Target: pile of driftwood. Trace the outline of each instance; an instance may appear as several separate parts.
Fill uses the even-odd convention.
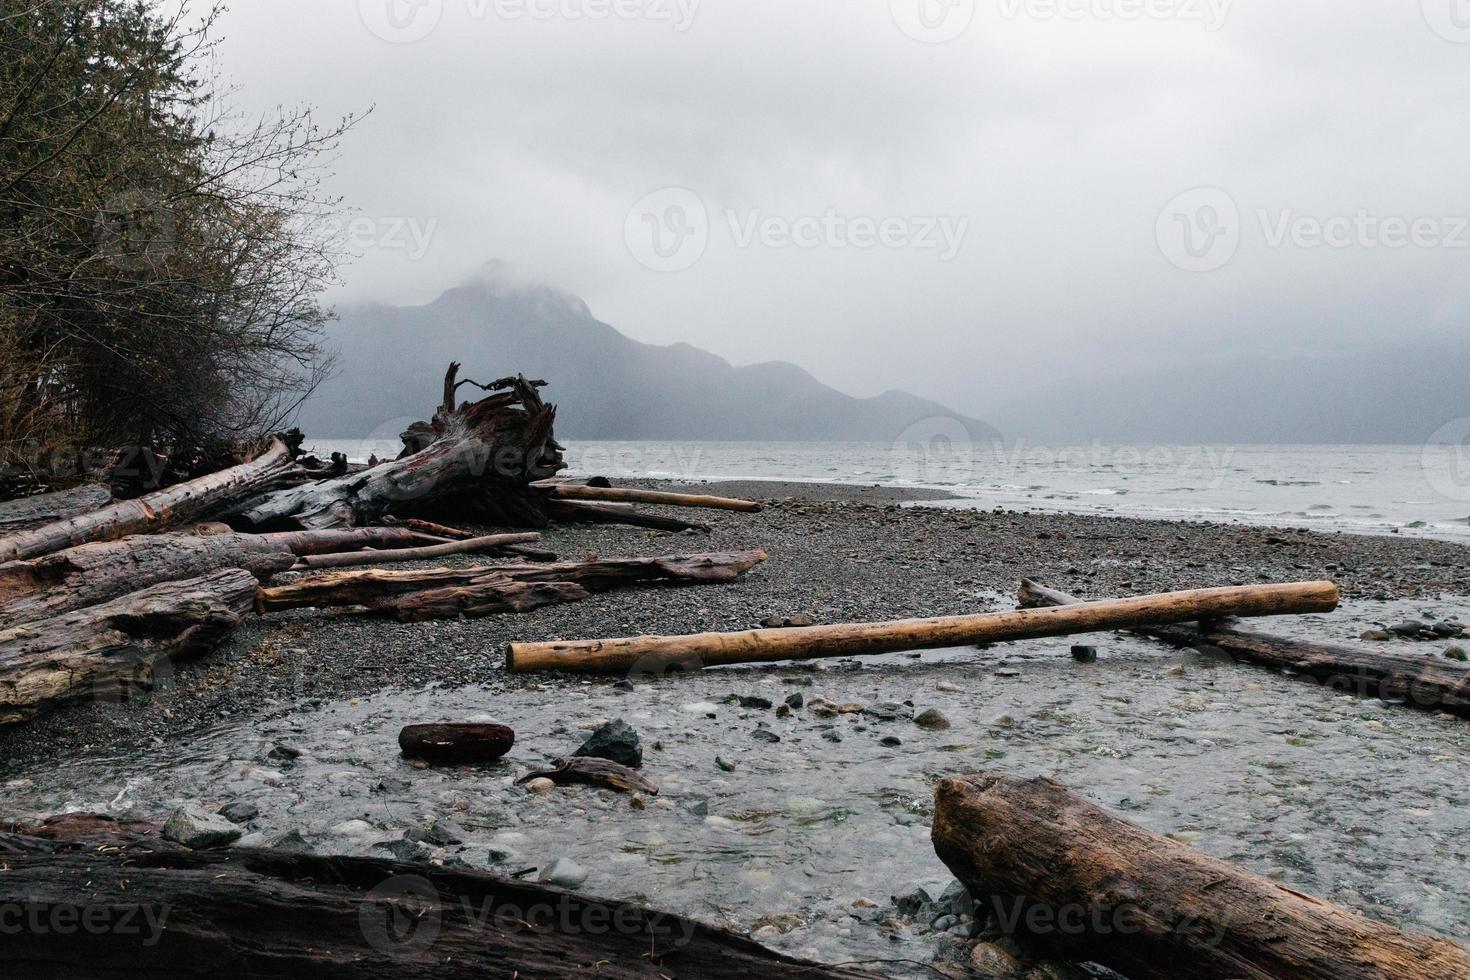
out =
[[[443,401],[432,420],[409,429],[399,458],[317,479],[280,439],[237,466],[130,500],[114,501],[99,487],[0,504],[0,665],[0,724],[22,721],[63,702],[149,687],[159,661],[202,649],[237,627],[244,617],[303,607],[353,607],[405,621],[525,611],[620,587],[730,582],[766,559],[761,551],[561,562],[538,546],[538,533],[476,535],[439,522],[489,522],[516,527],[543,525],[553,517],[585,517],[564,507],[597,507],[594,519],[648,523],[627,507],[630,500],[751,510],[748,502],[620,490],[553,479],[565,464],[553,433],[555,408],[540,400],[540,383],[516,376],[485,384],[459,379],[457,363],[446,373]],[[496,556],[490,564],[393,570],[362,567],[471,554]],[[465,384],[482,388],[487,397],[456,405],[455,395]],[[289,581],[272,583],[281,573],[298,573]]]

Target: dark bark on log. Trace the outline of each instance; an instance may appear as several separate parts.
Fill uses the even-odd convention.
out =
[[[89,542],[114,540],[130,534],[153,532],[194,521],[256,495],[283,480],[292,479],[295,470],[285,446],[276,439],[267,451],[251,462],[170,487],[133,500],[122,501],[88,513],[0,538],[0,562],[30,558]]]
[[[936,852],[978,900],[980,906],[1066,958],[1098,962],[1135,980],[1168,980],[1189,976],[1201,980],[1394,980],[1470,976],[1470,950],[1447,939],[1402,931],[1292,889],[1124,821],[1073,795],[1055,781],[984,774],[943,780],[937,790],[932,836]]]
[[[405,621],[516,612],[583,599],[591,593],[617,588],[664,584],[706,584],[732,581],[766,559],[763,551],[629,559],[606,559],[546,564],[517,563],[456,569],[355,571],[331,573],[260,590],[256,608],[262,613],[292,608],[358,606]]]
[[[75,517],[101,508],[112,502],[112,493],[106,486],[90,484],[67,490],[29,496],[0,502],[0,535],[7,535]]]
[[[421,543],[421,535],[400,528],[370,528],[261,535],[173,533],[129,536],[118,541],[82,545],[32,559],[0,564],[0,628],[15,626],[104,602],[157,583],[198,577],[225,568],[243,568],[263,582],[274,573],[294,567],[298,555],[310,555],[324,550],[338,552],[371,546],[380,548],[405,547]]]
[[[552,434],[556,407],[542,403],[534,383],[522,378],[507,378],[485,387],[497,392],[484,399],[435,416],[434,427],[439,437],[423,450],[360,472],[277,492],[250,501],[231,517],[244,529],[261,531],[345,527],[371,524],[385,516],[432,518],[439,513],[464,515],[474,506],[483,512],[504,514],[506,526],[542,526],[545,522],[537,492],[527,488],[530,481],[552,475],[565,466]]]
[[[476,723],[454,723],[450,724],[423,724],[406,726],[400,732],[398,742],[404,755],[437,764],[452,764],[492,762],[501,758],[514,746],[515,736],[512,729],[504,725]]]
[[[559,521],[620,524],[673,532],[692,530],[707,532],[711,530],[710,525],[655,515],[645,514],[608,504],[600,504],[551,499],[548,503],[548,514]]]
[[[600,786],[624,792],[641,792],[656,796],[659,791],[657,786],[643,775],[619,763],[596,757],[571,757],[557,760],[555,769],[531,772],[517,780],[517,784],[524,784],[539,778],[545,778],[558,785],[581,784]]]
[[[471,554],[504,550],[515,545],[531,543],[539,540],[539,533],[525,533],[493,535],[460,541],[454,541],[419,547],[380,551],[316,555],[302,558],[296,568],[319,569],[361,566],[399,562],[418,561],[459,554]]]
[[[257,585],[255,577],[242,569],[229,569],[194,579],[164,583],[100,604],[10,629],[0,630],[0,725],[22,721],[65,702],[90,698],[120,698],[134,689],[153,687],[157,671],[173,658],[201,649],[234,630],[253,606]]]
[[[1152,622],[1179,622],[1229,614],[1257,616],[1329,611],[1337,606],[1338,589],[1329,581],[1183,591],[1067,607],[874,623],[849,623],[796,628],[772,628],[726,633],[510,644],[507,653],[507,668],[513,672],[564,670],[597,673],[625,673],[635,669],[654,669],[657,665],[698,663],[704,666],[852,656],[1020,640],[1124,628]]]
[[[1420,708],[1470,717],[1470,665],[1435,657],[1405,655],[1332,644],[1323,644],[1238,629],[1218,624],[1145,626],[1129,632],[1180,647],[1215,648],[1234,658],[1319,683],[1334,691],[1363,697],[1374,696]],[[1020,604],[1025,607],[1062,606],[1084,601],[1026,578],[1019,591]]]
[[[323,856],[252,848],[192,851],[114,824],[112,837],[100,837],[101,819],[86,833],[72,832],[65,823],[84,823],[75,816],[35,831],[61,840],[0,833],[8,869],[0,877],[0,907],[35,910],[42,922],[83,909],[110,929],[25,929],[6,937],[0,951],[9,975],[67,980],[155,980],[160,977],[345,980],[490,980],[496,978],[596,977],[613,980],[877,980],[873,975],[786,958],[729,932],[630,903],[606,901],[548,886],[472,872],[371,858]]]

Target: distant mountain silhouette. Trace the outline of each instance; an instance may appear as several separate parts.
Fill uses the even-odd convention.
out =
[[[328,338],[338,355],[337,372],[304,405],[297,423],[314,439],[362,438],[373,435],[391,438],[402,419],[427,417],[436,403],[440,378],[451,359],[464,363],[463,375],[483,382],[516,371],[551,382],[545,396],[558,405],[557,434],[568,438],[763,441],[894,441],[916,423],[937,418],[960,421],[976,442],[989,442],[996,432],[979,420],[965,418],[936,403],[902,391],[890,391],[873,398],[854,398],[831,388],[791,363],[773,362],[737,367],[713,354],[687,344],[657,346],[635,341],[595,318],[582,300],[558,289],[516,282],[492,266],[484,277],[448,291],[430,304],[412,307],[373,305],[342,308]]]
[[[1470,416],[1470,342],[1416,342],[1363,354],[1282,359],[1238,358],[1196,363],[1183,368],[1065,381],[995,409],[988,417],[1010,437],[1052,444],[1143,442],[1186,444],[1419,444],[1448,422]]]

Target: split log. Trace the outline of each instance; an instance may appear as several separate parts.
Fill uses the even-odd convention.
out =
[[[645,514],[608,504],[584,503],[552,499],[548,504],[548,514],[561,521],[621,524],[671,532],[694,530],[706,532],[711,530],[709,525],[656,515]]]
[[[1035,941],[1069,959],[1096,962],[1136,980],[1249,978],[1255,980],[1394,980],[1470,976],[1470,950],[1444,938],[1402,931],[1307,895],[1129,823],[1071,794],[1053,780],[983,774],[943,780],[937,789],[932,838],[936,852],[985,909]]]
[[[71,489],[29,496],[0,502],[0,535],[6,535],[75,517],[104,507],[112,501],[112,492],[105,486],[90,484]]]
[[[1257,616],[1330,611],[1336,607],[1339,592],[1331,581],[1196,590],[1054,608],[865,624],[844,624],[677,636],[650,636],[603,640],[510,644],[506,667],[513,672],[560,670],[601,673],[625,673],[634,668],[647,669],[650,665],[699,663],[704,666],[852,656],[1012,641],[1123,628],[1147,623],[1180,622],[1229,615]]]
[[[603,559],[545,564],[516,563],[455,569],[407,570],[373,570],[330,573],[259,590],[256,609],[262,613],[295,608],[360,606],[376,614],[391,616],[403,621],[464,616],[474,617],[525,611],[547,605],[577,601],[593,593],[619,588],[661,584],[707,584],[733,581],[766,559],[764,551],[626,559]]]
[[[256,495],[283,480],[292,478],[295,471],[286,446],[276,439],[262,455],[247,463],[166,488],[136,499],[117,502],[97,510],[28,530],[0,537],[0,562],[26,559],[89,542],[113,540],[132,534],[154,532],[193,521]]]
[[[546,523],[541,493],[528,488],[530,481],[554,474],[565,465],[552,433],[556,407],[542,403],[534,383],[520,377],[502,379],[482,388],[496,392],[485,399],[437,414],[432,425],[438,437],[421,450],[360,472],[279,491],[247,502],[232,518],[245,529],[258,531],[329,528],[371,524],[385,516],[433,518],[437,511],[504,519],[490,522],[510,526],[541,526]],[[456,363],[446,378],[446,387],[455,385]]]
[[[552,485],[550,492],[555,499],[658,504],[678,507],[719,509],[744,512],[760,512],[763,505],[753,501],[712,496],[623,488],[603,488],[565,483]]]
[[[160,976],[311,977],[317,980],[378,980],[387,976],[423,980],[486,980],[492,978],[598,977],[607,980],[746,980],[877,980],[870,974],[798,960],[765,949],[747,938],[636,903],[605,901],[547,885],[424,864],[241,847],[191,852],[151,834],[139,836],[114,823],[113,837],[99,836],[104,819],[93,818],[94,830],[81,836],[66,825],[83,822],[73,815],[23,834],[0,834],[7,869],[0,876],[0,907],[36,915],[45,928],[7,929],[2,954],[8,975],[66,980],[154,980]],[[49,923],[80,921],[88,928],[53,928]]]
[[[519,533],[488,536],[421,547],[391,550],[308,556],[301,559],[296,567],[300,569],[323,569],[424,560],[458,554],[469,554],[500,550],[512,545],[532,543],[541,539],[538,533]]]
[[[65,702],[91,698],[124,698],[132,689],[153,687],[156,671],[173,658],[202,649],[236,628],[244,615],[251,611],[257,587],[256,579],[246,570],[230,569],[197,578],[156,585],[102,604],[0,631],[0,725],[23,721]]]
[[[504,725],[476,723],[456,723],[452,724],[422,724],[406,726],[400,732],[398,740],[400,748],[404,755],[437,764],[455,764],[497,761],[514,747],[515,737],[512,729]]]
[[[557,785],[582,784],[606,787],[623,792],[641,792],[656,796],[659,791],[657,785],[637,771],[613,761],[595,757],[571,757],[556,760],[555,769],[531,772],[517,780],[517,784],[522,785],[538,778],[545,778]]]
[[[384,548],[419,544],[421,535],[394,527],[260,535],[172,533],[130,536],[117,541],[86,544],[31,559],[0,564],[0,628],[18,625],[107,601],[157,583],[193,578],[226,568],[243,568],[263,582],[272,574],[295,566],[298,554],[312,555],[324,549],[337,552],[370,545]]]
[[[1416,707],[1470,717],[1470,665],[1435,657],[1405,655],[1334,644],[1324,644],[1239,629],[1216,624],[1166,626],[1149,624],[1129,632],[1180,647],[1214,648],[1240,660],[1318,682],[1331,690],[1363,697],[1374,696]],[[1079,605],[1083,600],[1025,578],[1018,595],[1023,607]]]

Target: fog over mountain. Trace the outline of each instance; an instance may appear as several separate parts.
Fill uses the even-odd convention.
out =
[[[330,334],[338,354],[338,369],[303,408],[299,422],[311,436],[325,438],[395,437],[405,421],[424,417],[436,403],[439,380],[451,359],[464,363],[464,375],[483,382],[506,373],[519,372],[551,382],[545,397],[558,405],[557,435],[586,439],[891,441],[910,438],[909,428],[928,419],[958,420],[976,441],[988,441],[996,434],[982,422],[961,417],[946,407],[904,391],[890,391],[871,398],[854,398],[827,386],[793,363],[771,361],[738,367],[711,353],[683,343],[659,346],[637,342],[595,318],[583,300],[553,287],[516,280],[503,266],[491,265],[479,276],[423,306],[366,305],[343,308]],[[926,439],[936,426],[919,425],[920,438]]]

